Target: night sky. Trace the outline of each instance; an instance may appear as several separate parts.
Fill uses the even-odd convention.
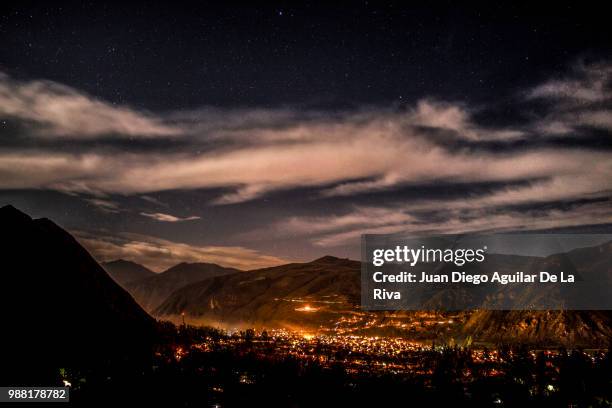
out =
[[[610,232],[612,223],[612,31],[607,14],[599,3],[533,7],[486,5],[459,8],[452,1],[417,7],[397,3],[351,2],[322,6],[316,3],[237,3],[173,2],[124,5],[98,2],[71,3],[8,1],[0,6],[0,204],[12,204],[35,217],[48,217],[67,228],[100,260],[127,258],[160,270],[180,261],[210,261],[246,269],[314,258],[327,254],[358,258],[360,233],[449,233],[475,231],[555,230],[573,228]]]

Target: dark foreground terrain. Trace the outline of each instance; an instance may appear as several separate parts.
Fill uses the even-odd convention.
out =
[[[612,402],[612,357],[609,352],[589,350],[534,350],[502,346],[494,350],[407,345],[388,339],[330,339],[296,335],[289,333],[255,333],[250,330],[229,336],[212,329],[159,323],[157,337],[160,341],[150,359],[139,367],[110,358],[105,365],[61,367],[45,379],[37,378],[47,384],[61,385],[65,379],[70,382],[72,403],[85,406],[110,406],[120,401],[138,405],[169,406],[289,406],[293,407],[322,406],[381,406],[395,400],[400,406],[502,406],[507,407],[610,406]]]

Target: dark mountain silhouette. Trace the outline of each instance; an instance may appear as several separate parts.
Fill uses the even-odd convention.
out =
[[[101,263],[102,266],[115,281],[124,287],[128,283],[156,276],[156,273],[142,265],[128,260],[119,259],[113,261]]]
[[[236,273],[241,271],[237,269],[224,267],[210,263],[183,263],[174,266],[159,274],[145,279],[126,283],[125,287],[145,310],[150,311],[157,307],[171,294],[175,291],[189,284],[213,277]]]
[[[349,313],[358,307],[360,295],[360,262],[327,256],[308,263],[295,263],[212,278],[189,285],[175,292],[155,310],[154,314],[161,316],[177,316],[183,312],[203,322],[210,321],[220,321],[229,325],[242,323],[258,325],[286,327],[299,326],[315,326],[331,322],[338,313]],[[306,305],[317,312],[300,311]]]
[[[109,277],[105,271],[71,235],[48,219],[33,219],[10,205],[0,208],[0,244],[3,256],[0,277],[0,312],[5,326],[2,332],[3,345],[0,358],[0,369],[2,376],[13,384],[20,384],[20,378],[28,379],[30,384],[38,378],[48,380],[49,375],[57,375],[58,367],[93,367],[97,365],[109,366],[120,361],[124,365],[131,361],[138,365],[149,355],[154,337],[155,322],[133,299],[130,295]]]

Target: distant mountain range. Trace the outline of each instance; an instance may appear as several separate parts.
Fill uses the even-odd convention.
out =
[[[155,336],[155,321],[134,300],[131,296],[108,276],[106,272],[70,234],[48,219],[33,219],[10,205],[0,208],[0,246],[2,250],[2,271],[0,275],[0,314],[4,327],[2,331],[3,346],[0,350],[0,374],[9,376],[11,383],[19,384],[19,372],[31,381],[37,374],[44,378],[45,370],[53,370],[57,376],[57,367],[107,365],[114,361],[124,362],[147,356]]]
[[[224,267],[209,263],[180,263],[163,272],[142,279],[126,282],[124,286],[145,310],[150,311],[155,309],[175,291],[189,284],[207,279],[230,274],[239,273],[239,269]]]
[[[328,327],[338,321],[340,316],[350,317],[360,312],[360,262],[327,256],[311,262],[291,264],[216,277],[187,285],[173,293],[156,308],[151,311],[156,317],[173,319],[183,313],[196,321],[209,324],[221,324],[229,327],[249,325],[273,327],[300,328]],[[518,342],[549,345],[556,344],[605,346],[612,337],[612,311],[477,311],[468,313],[469,319],[458,335],[488,342]],[[577,249],[564,254],[557,254],[542,258],[511,255],[494,255],[496,266],[504,265],[507,270],[547,270],[566,262],[566,269],[585,274],[601,271],[601,265],[608,265],[608,272],[612,267],[611,257],[612,249],[610,242],[596,247]],[[462,295],[461,291],[438,292],[428,300],[433,311],[440,307],[441,296],[455,296]],[[374,317],[385,320],[384,313],[370,313]],[[543,296],[536,291],[523,296]],[[420,312],[402,312],[404,316]],[[546,296],[556,296],[547,291]],[[483,266],[481,273],[488,269]]]
[[[100,263],[101,265],[115,281],[124,287],[127,284],[136,281],[156,276],[156,273],[142,265],[128,260],[119,259],[114,261]]]

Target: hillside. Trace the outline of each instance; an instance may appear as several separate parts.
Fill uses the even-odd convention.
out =
[[[154,335],[154,320],[135,302],[131,296],[108,276],[106,272],[70,234],[48,219],[33,219],[10,205],[0,208],[0,222],[3,226],[0,242],[3,252],[3,267],[0,276],[0,315],[7,326],[3,333],[2,359],[4,368],[13,367],[9,374],[13,382],[18,381],[20,372],[30,379],[37,377],[46,378],[47,370],[54,370],[56,376],[58,367],[106,365],[113,361],[125,362],[147,357]]]
[[[592,347],[608,347],[612,338],[612,312],[608,311],[475,311],[464,327],[464,332],[477,340],[496,344],[500,343],[513,344],[529,344],[543,346],[558,345]]]
[[[290,327],[315,326],[332,322],[339,313],[345,313],[356,309],[360,295],[359,277],[360,273],[360,262],[328,256],[306,263],[295,263],[213,278],[187,286],[175,292],[153,312],[158,316],[176,316],[184,312],[193,318],[205,322],[222,322],[227,325],[244,323],[272,327]]]
[[[510,311],[499,310],[491,311],[481,310],[472,314],[464,328],[464,333],[482,341],[497,343],[526,343],[542,345],[560,344],[569,346],[574,345],[607,347],[612,339],[612,311],[563,310],[545,311],[516,310]],[[547,270],[561,270],[581,276],[586,276],[596,273],[609,279],[612,275],[612,242],[590,247],[574,249],[565,253],[557,253],[537,260],[532,267],[532,271]],[[552,297],[559,296],[558,288],[553,290],[537,290],[527,291],[523,296],[533,299],[537,296]],[[591,293],[590,296],[609,296],[609,293]],[[578,303],[581,300],[568,298]],[[603,291],[608,286],[602,286]]]

